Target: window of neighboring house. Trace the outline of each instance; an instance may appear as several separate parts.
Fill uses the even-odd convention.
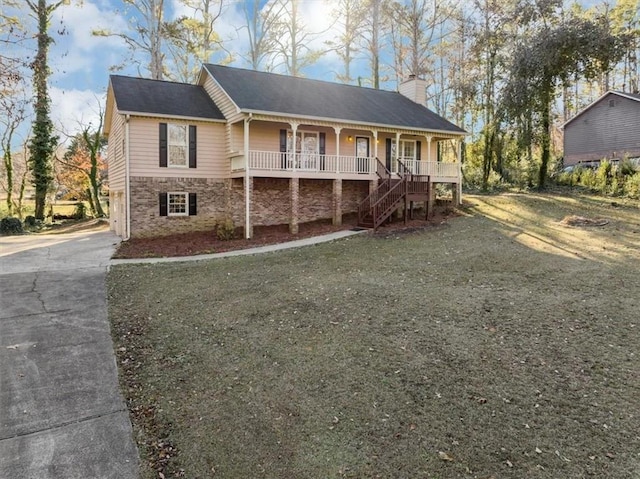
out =
[[[168,166],[173,167],[188,167],[188,154],[189,150],[188,145],[188,130],[187,125],[173,124],[168,124],[168,140],[167,144],[168,148]]]
[[[185,192],[168,192],[167,195],[167,212],[168,216],[184,216],[188,215],[188,194]]]

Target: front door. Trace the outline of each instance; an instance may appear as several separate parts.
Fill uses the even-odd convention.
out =
[[[369,145],[369,137],[356,137],[356,152],[357,172],[361,173],[365,173],[369,171],[368,165],[370,152]]]
[[[297,168],[308,170],[316,170],[318,167],[319,145],[318,132],[298,131],[296,135],[296,144]]]

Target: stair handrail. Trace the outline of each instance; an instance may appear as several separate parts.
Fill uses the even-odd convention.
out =
[[[372,219],[375,230],[392,213],[398,202],[402,200],[407,194],[407,178],[404,176],[396,183],[371,207]],[[397,190],[401,190],[399,195],[396,195]]]
[[[398,165],[398,172],[401,177],[407,176],[408,175],[409,177],[413,175],[410,169],[404,164],[402,160],[398,159],[397,161]]]
[[[383,163],[376,157],[376,173],[379,178],[383,180],[389,179],[392,175],[391,171],[387,168],[385,164]]]
[[[383,195],[389,190],[392,174],[385,164],[381,162],[379,158],[376,157],[376,174],[381,180],[376,189],[371,192],[368,196],[359,203],[358,208],[358,221],[362,222],[367,215],[367,214],[371,213],[373,206],[379,199]]]

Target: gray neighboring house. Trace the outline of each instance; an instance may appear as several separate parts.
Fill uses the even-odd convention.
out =
[[[640,157],[640,95],[615,91],[609,91],[588,106],[564,124],[564,165],[568,166],[589,161],[598,161],[603,159],[620,160],[626,156],[631,157]]]

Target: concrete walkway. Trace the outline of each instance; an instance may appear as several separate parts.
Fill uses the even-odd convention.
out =
[[[123,264],[144,264],[153,263],[176,262],[197,261],[229,257],[258,254],[313,245],[321,243],[328,242],[366,232],[367,230],[341,230],[333,233],[281,243],[246,249],[219,253],[207,254],[192,256],[151,258],[123,259],[117,259],[111,260],[110,264],[114,265]]]
[[[0,478],[77,479],[103,478],[132,479],[138,477],[138,458],[127,410],[118,388],[117,371],[107,316],[105,282],[105,273],[118,238],[108,231],[64,234],[0,237]]]

